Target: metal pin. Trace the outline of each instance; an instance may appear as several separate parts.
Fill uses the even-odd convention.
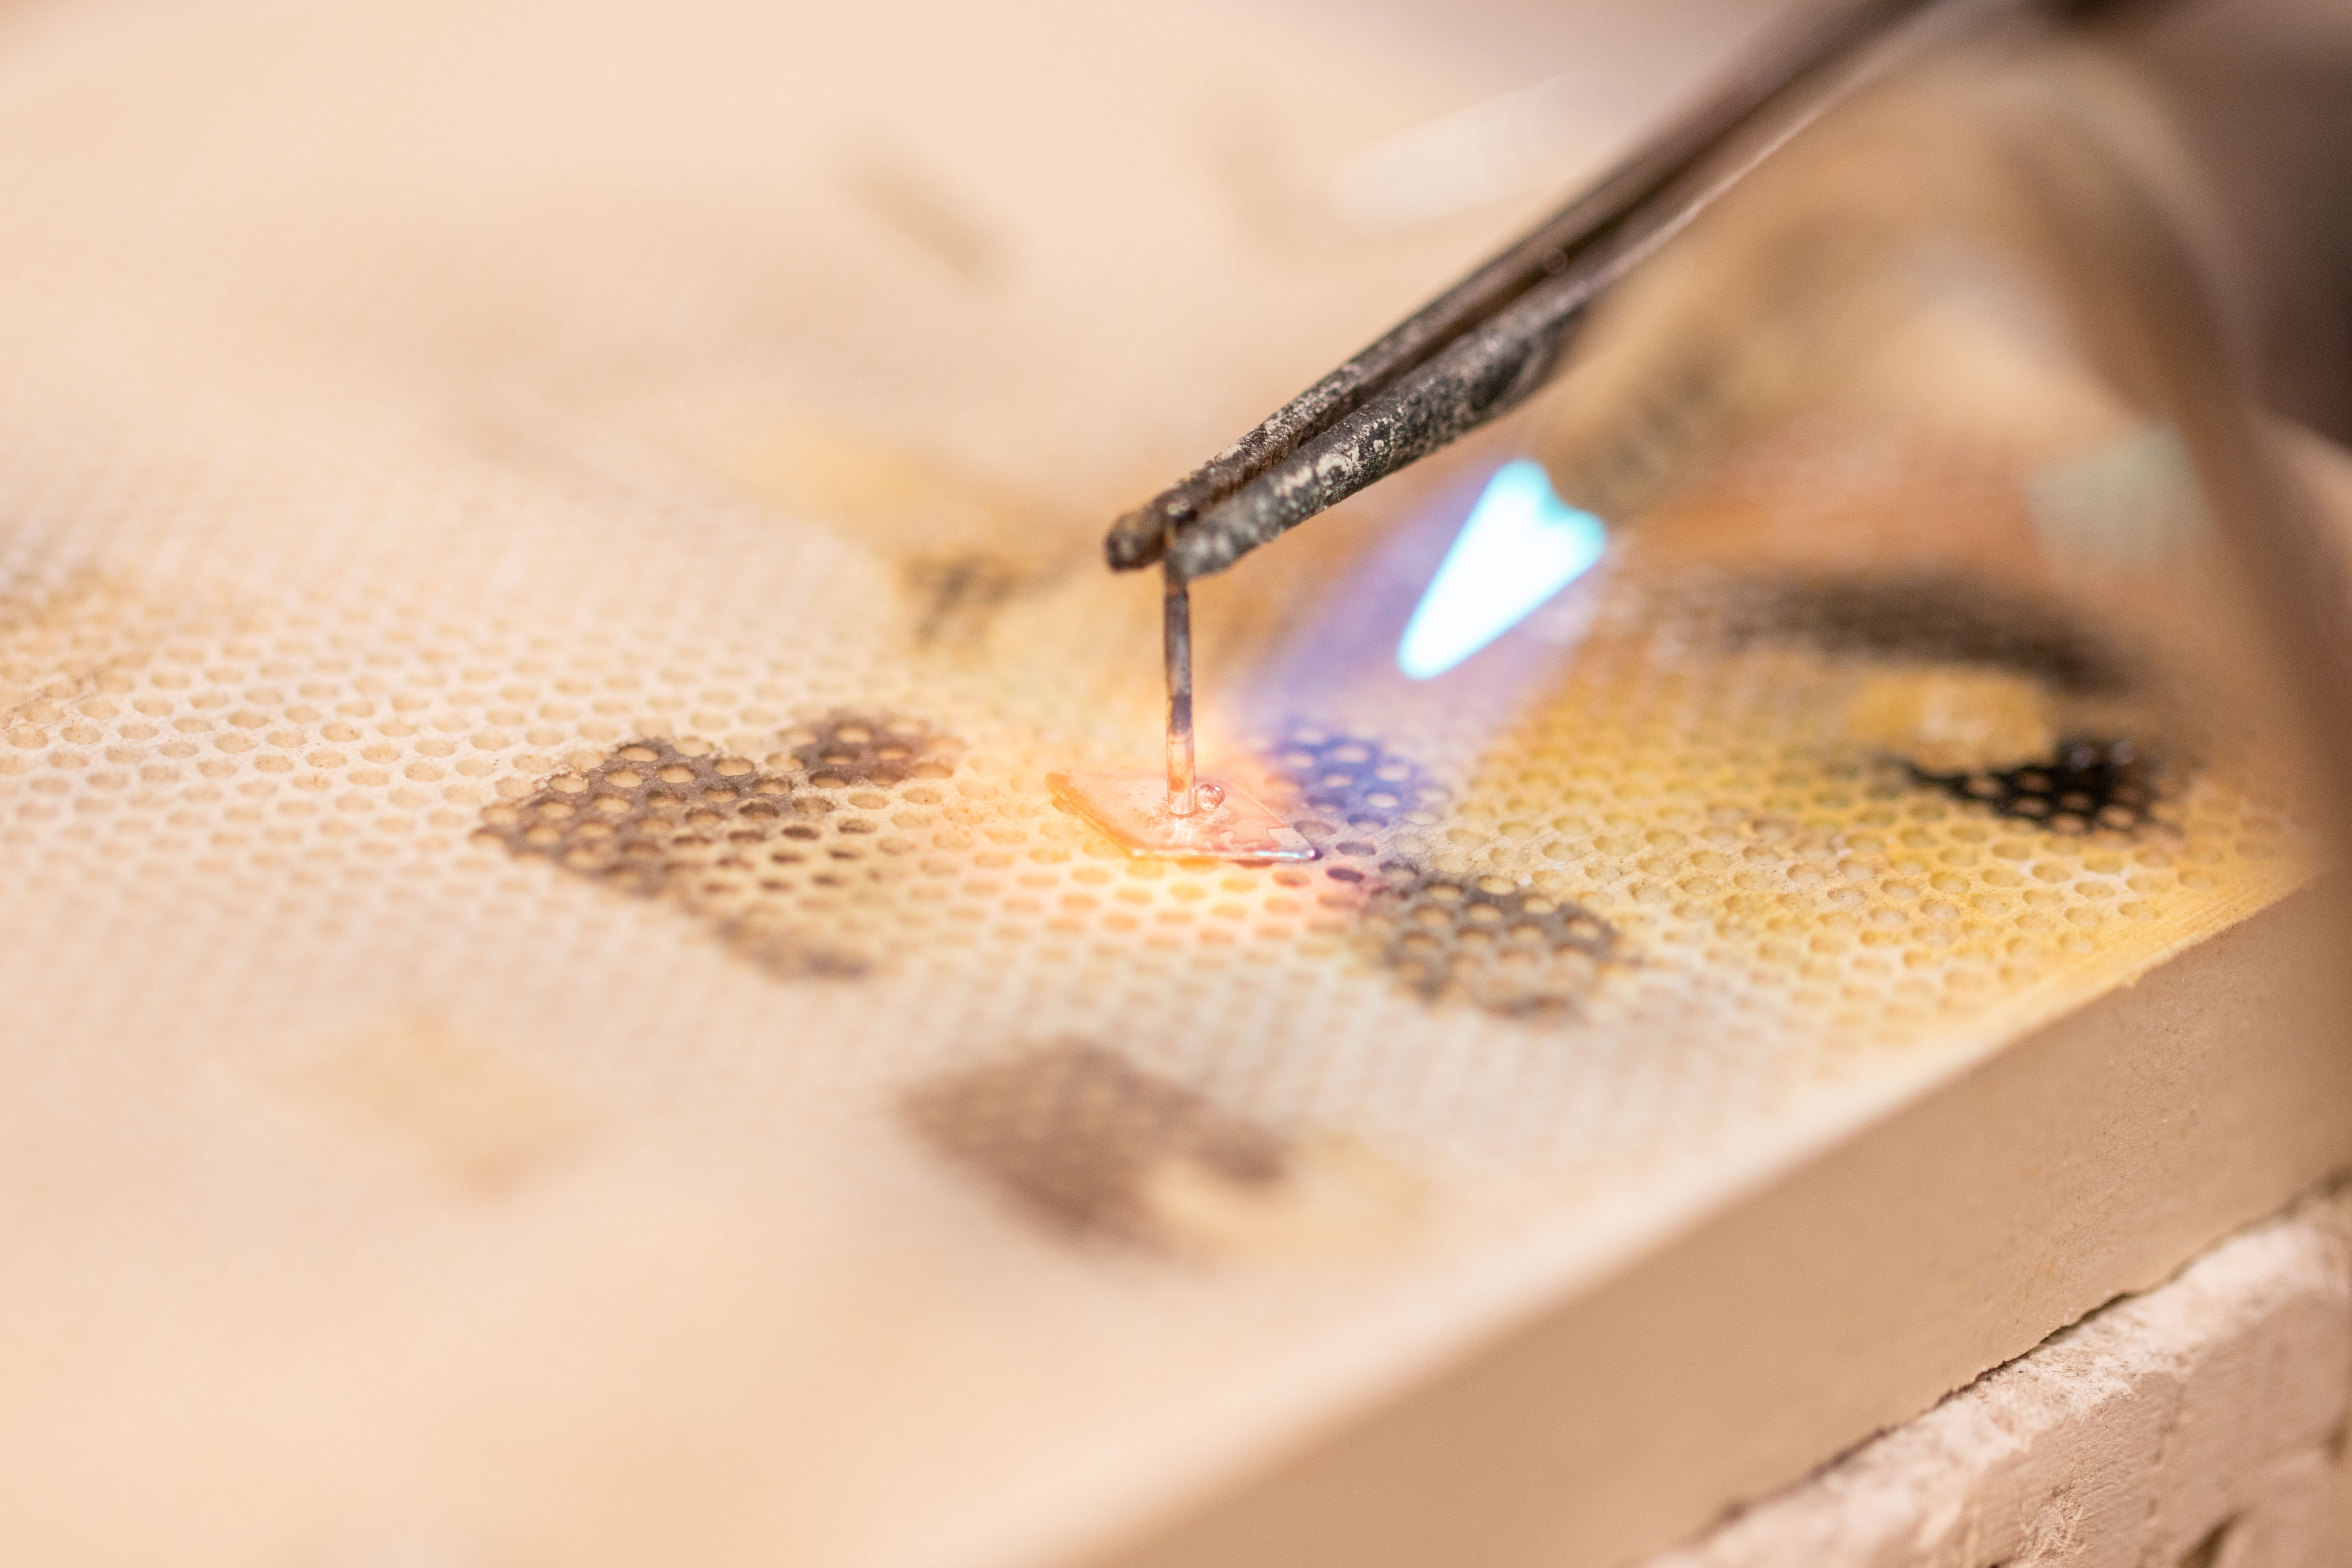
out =
[[[1164,652],[1168,702],[1167,745],[1168,809],[1172,816],[1190,816],[1197,810],[1192,695],[1189,584],[1171,562],[1163,565],[1164,602]]]

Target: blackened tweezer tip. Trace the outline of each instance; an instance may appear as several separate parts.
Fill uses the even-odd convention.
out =
[[[1103,542],[1108,563],[1113,571],[1137,570],[1158,562],[1165,552],[1170,524],[1163,497],[1118,517]]]

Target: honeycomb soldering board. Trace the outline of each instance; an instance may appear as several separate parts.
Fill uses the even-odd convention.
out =
[[[18,1564],[1034,1564],[1604,1561],[1664,1541],[1934,1397],[2318,1176],[2352,1142],[2299,938],[2295,837],[2251,758],[2146,777],[2111,751],[1937,777],[1891,765],[1850,731],[1891,671],[1942,663],[2105,702],[2099,647],[1946,588],[1841,600],[1804,550],[1741,519],[1975,515],[2019,504],[1929,437],[1790,437],[1681,510],[1456,700],[1413,702],[1354,637],[1486,446],[1201,590],[1205,759],[1244,771],[1322,850],[1300,867],[1130,861],[1052,805],[1047,771],[1151,764],[1157,589],[1097,569],[1102,521],[1254,417],[1528,216],[1507,206],[1374,242],[1338,226],[1315,184],[1344,152],[1476,94],[1401,47],[1201,12],[502,0],[139,5],[51,0],[0,20],[0,1559]]]

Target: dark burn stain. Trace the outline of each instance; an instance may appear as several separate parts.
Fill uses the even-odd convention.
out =
[[[929,783],[952,776],[954,743],[920,722],[899,717],[839,712],[784,733],[782,748],[758,763],[693,740],[639,739],[619,745],[586,768],[556,773],[526,799],[487,806],[478,836],[630,895],[666,899],[712,922],[729,942],[771,969],[792,974],[856,975],[875,967],[878,956],[860,905],[905,874],[897,861],[915,847],[891,834],[878,814],[918,800]]]
[[[813,789],[830,790],[862,784],[889,789],[913,779],[944,780],[951,775],[952,766],[944,754],[950,743],[916,721],[838,713],[823,721],[789,731],[785,738],[794,774]]]
[[[1454,994],[1491,1012],[1521,1017],[1565,1015],[1592,991],[1606,966],[1623,962],[1613,926],[1580,905],[1493,879],[1468,880],[1435,877],[1398,860],[1381,867],[1365,901],[1359,925],[1365,948],[1406,986],[1432,1003]]]
[[[718,757],[708,751],[684,752],[667,740],[646,739],[622,744],[584,772],[560,773],[519,805],[493,805],[484,811],[486,829],[519,856],[539,856],[634,894],[650,896],[679,884],[728,852],[725,846],[761,842],[780,833],[786,822],[810,815],[814,801],[795,795],[792,779],[763,772],[746,759]]]
[[[1773,640],[1811,643],[1827,653],[1934,663],[1956,663],[2003,669],[2041,680],[2058,694],[2079,697],[2116,696],[2138,683],[2131,660],[2063,609],[2000,594],[1965,577],[1928,576],[1896,578],[1830,578],[1747,584],[1732,598],[1723,636],[1733,647]]]
[[[2000,595],[1970,578],[1911,577],[1894,579],[1818,579],[1748,584],[1733,600],[1725,634],[1734,647],[1767,640],[1806,641],[1830,653],[1917,662],[1970,665],[2025,676],[2078,707],[2071,721],[2084,728],[2062,740],[2050,758],[2008,769],[1947,773],[1902,763],[1912,782],[2007,817],[2064,834],[2140,831],[2153,823],[2166,769],[2145,745],[2096,731],[2114,718],[2112,698],[2147,698],[2142,673],[2126,653],[2056,605]]]
[[[1497,878],[1466,879],[1437,875],[1395,847],[1396,828],[1410,822],[1433,824],[1447,793],[1429,783],[1422,768],[1369,738],[1294,724],[1273,752],[1276,778],[1295,794],[1297,809],[1311,814],[1296,824],[1328,858],[1318,877],[1328,889],[1321,901],[1354,909],[1358,949],[1427,1003],[1457,998],[1499,1015],[1522,1018],[1563,1016],[1591,992],[1607,965],[1624,963],[1614,927],[1582,906]],[[1277,880],[1309,880],[1307,872],[1276,872]]]
[[[2078,739],[2062,741],[2054,756],[2045,762],[1999,772],[1934,773],[1914,767],[1907,769],[1913,778],[1965,802],[1984,805],[2000,816],[2032,822],[2057,832],[2079,835],[2100,829],[2130,833],[2149,824],[2158,797],[2160,766],[2126,741]]]
[[[918,556],[908,561],[902,570],[907,589],[916,602],[914,637],[919,647],[968,647],[981,641],[998,610],[1013,599],[1037,588],[1045,575],[1008,558],[982,552],[967,552],[951,554]]]
[[[908,1093],[901,1107],[910,1127],[939,1153],[979,1176],[1031,1218],[1073,1239],[1181,1251],[1192,1239],[1160,1200],[1164,1184],[1176,1175],[1213,1184],[1245,1200],[1271,1198],[1286,1182],[1291,1153],[1285,1139],[1220,1110],[1198,1093],[1142,1069],[1111,1050],[1075,1038],[927,1081]]]

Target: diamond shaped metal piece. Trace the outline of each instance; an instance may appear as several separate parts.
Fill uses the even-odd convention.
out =
[[[1165,774],[1091,773],[1048,774],[1048,786],[1060,801],[1139,858],[1200,858],[1259,861],[1304,861],[1318,858],[1318,850],[1282,818],[1246,793],[1221,779],[1201,779],[1198,788],[1204,797],[1222,791],[1219,803],[1182,817],[1171,813]]]

